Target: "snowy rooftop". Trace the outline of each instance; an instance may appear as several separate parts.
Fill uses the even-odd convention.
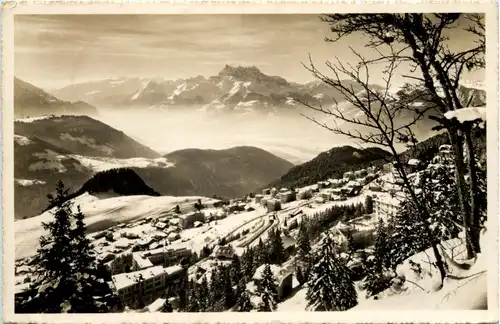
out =
[[[157,266],[150,268],[130,273],[123,273],[112,276],[112,280],[117,290],[120,290],[127,287],[135,285],[139,281],[141,277],[146,280],[153,278],[166,273],[166,269],[161,266]]]
[[[269,264],[270,268],[273,275],[275,279],[279,282],[285,277],[289,274],[289,272],[282,268],[274,264]],[[265,263],[257,268],[254,275],[251,279],[258,280],[262,279],[263,272],[266,265]]]
[[[161,309],[164,304],[166,300],[167,299],[162,298],[158,298],[152,303],[146,307],[149,312],[157,312]]]

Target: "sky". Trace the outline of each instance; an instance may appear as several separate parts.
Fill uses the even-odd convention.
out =
[[[355,64],[356,60],[347,47],[351,46],[369,58],[373,54],[372,50],[364,47],[365,42],[361,35],[352,35],[336,43],[325,42],[324,38],[333,36],[326,23],[320,21],[318,15],[286,15],[43,15],[21,15],[15,17],[15,76],[42,88],[51,89],[89,80],[124,77],[161,77],[167,79],[186,78],[201,75],[206,77],[217,74],[226,64],[232,65],[257,66],[264,74],[281,76],[290,81],[304,83],[314,79],[301,63],[307,63],[310,53],[314,62],[323,70],[325,61],[338,58],[343,62]],[[470,39],[455,32],[452,41],[458,44],[470,44]],[[372,73],[374,79],[381,76],[380,71],[375,68]],[[396,78],[396,84],[402,82]]]

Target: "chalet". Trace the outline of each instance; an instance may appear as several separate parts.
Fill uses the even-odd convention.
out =
[[[272,194],[271,193],[271,189],[267,188],[268,189],[264,189],[262,192],[263,197],[264,196]]]
[[[258,203],[256,204],[260,203],[263,197],[263,195],[258,194],[256,195],[255,196],[255,203]]]
[[[179,217],[181,228],[185,229],[193,227],[195,221],[204,222],[205,220],[205,215],[200,212],[196,211],[186,214],[182,215]]]
[[[270,192],[270,196],[273,198],[277,195],[278,191],[276,188],[272,188]]]
[[[223,246],[219,245],[216,246],[213,251],[212,256],[219,259],[232,259],[234,256],[235,252],[233,247],[229,244]]]
[[[162,230],[166,228],[169,225],[163,222],[159,222],[155,224],[155,226],[156,228]]]
[[[283,299],[291,293],[293,285],[293,274],[277,265],[271,264],[270,267],[274,278],[278,287],[278,298]],[[266,265],[265,263],[257,268],[253,277],[253,285],[247,286],[249,288],[251,294],[254,294],[260,284],[262,277],[263,272]]]

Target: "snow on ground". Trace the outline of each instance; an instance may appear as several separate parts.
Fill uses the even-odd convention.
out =
[[[24,136],[14,134],[14,140],[18,145],[25,146],[30,144],[33,142],[30,139]]]
[[[53,116],[44,115],[46,116],[41,116],[31,117],[15,119],[15,122],[30,123],[40,120],[53,118],[51,117]]]
[[[149,217],[159,217],[173,210],[177,204],[182,210],[184,206],[191,206],[200,198],[204,204],[212,200],[202,197],[195,196],[185,197],[179,197],[163,196],[159,197],[143,196],[130,196],[101,199],[86,193],[74,199],[74,208],[80,205],[81,209],[85,216],[85,222],[88,227],[93,227],[100,230],[108,228],[118,223],[133,221]],[[45,233],[42,227],[42,222],[47,222],[52,220],[53,216],[49,210],[38,216],[23,220],[19,220],[15,222],[16,259],[18,259],[34,254],[38,246],[38,238]]]
[[[61,134],[60,135],[60,139],[65,141],[67,140],[79,143],[100,151],[105,153],[106,154],[111,155],[114,151],[114,149],[110,147],[109,146],[96,144],[96,143],[95,139],[84,136],[79,137],[75,137],[68,133],[63,133]]]
[[[120,159],[116,158],[96,157],[92,157],[77,155],[71,155],[69,156],[79,161],[83,165],[91,169],[96,172],[98,172],[116,168],[125,168],[129,167],[144,168],[154,167],[161,168],[167,168],[175,166],[165,158],[158,158],[154,159],[144,158],[136,158]]]
[[[45,149],[43,153],[34,153],[33,155],[41,160],[30,165],[28,169],[29,171],[46,170],[54,170],[61,173],[67,171],[66,167],[60,162],[68,157],[60,154],[49,149]]]
[[[37,180],[19,179],[15,179],[15,182],[20,185],[22,186],[26,186],[41,185],[47,184],[46,183],[45,181]]]

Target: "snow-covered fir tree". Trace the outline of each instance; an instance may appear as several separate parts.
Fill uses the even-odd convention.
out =
[[[260,281],[257,287],[257,294],[260,299],[257,309],[260,312],[270,312],[276,310],[279,299],[278,298],[278,288],[276,283],[276,279],[272,272],[269,264],[265,264]]]
[[[34,294],[31,299],[22,302],[21,308],[29,312],[48,313],[85,313],[109,311],[104,298],[104,303],[96,301],[94,297],[107,295],[112,296],[111,292],[103,279],[98,277],[99,268],[89,240],[85,236],[84,216],[79,209],[75,214],[71,201],[67,199],[68,191],[60,180],[56,188],[56,193],[55,197],[49,196],[49,202],[51,206],[56,206],[52,213],[54,220],[41,224],[48,234],[40,238],[39,242],[40,246],[34,259],[35,267],[29,291]]]
[[[254,309],[253,308],[253,304],[251,302],[250,297],[246,289],[245,285],[243,281],[240,281],[237,288],[237,296],[236,311],[241,312],[249,312]]]
[[[311,271],[307,285],[307,291],[306,298],[309,310],[318,311],[344,311],[357,305],[357,295],[354,284],[349,275],[349,271],[345,265],[345,261],[340,258],[337,253],[335,243],[331,233],[327,232],[323,237],[319,248],[314,255],[314,264],[311,269]]]

